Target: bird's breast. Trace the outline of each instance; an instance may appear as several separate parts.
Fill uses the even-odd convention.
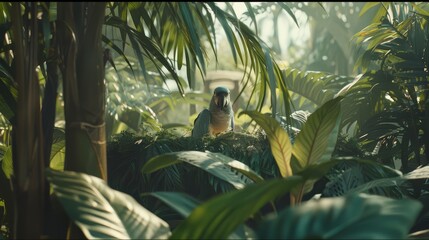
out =
[[[230,126],[231,119],[231,115],[220,110],[218,111],[213,111],[211,115],[210,128],[210,132],[215,135],[222,132],[227,131]]]

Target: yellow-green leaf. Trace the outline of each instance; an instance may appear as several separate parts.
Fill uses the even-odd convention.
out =
[[[290,161],[292,152],[292,146],[289,137],[287,133],[280,125],[275,119],[267,115],[262,114],[256,111],[245,111],[239,114],[246,114],[250,116],[257,124],[263,128],[267,135],[270,145],[272,153],[279,168],[282,177],[288,177],[293,175],[292,170],[290,165]]]

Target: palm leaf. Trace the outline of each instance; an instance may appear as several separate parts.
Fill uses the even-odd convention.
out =
[[[264,46],[264,53],[265,59],[267,66],[268,75],[270,90],[272,94],[271,95],[271,99],[272,117],[274,117],[277,110],[276,96],[274,93],[276,92],[277,84],[274,74],[274,70],[273,63],[269,54],[268,47]]]
[[[185,26],[185,30],[186,28],[190,37],[190,44],[194,46],[193,50],[194,49],[198,60],[202,69],[203,73],[205,73],[205,61],[201,49],[199,36],[197,36],[197,32],[195,28],[196,25],[193,18],[190,7],[191,7],[189,3],[187,3],[179,2],[179,9],[181,14],[184,21],[183,23]]]
[[[237,55],[234,42],[235,37],[233,32],[227,21],[226,14],[213,2],[214,3],[207,3],[207,5],[211,8],[215,15],[218,19],[225,33],[230,46],[234,61],[235,62],[237,63]],[[234,19],[234,16],[230,18]],[[236,17],[235,20],[239,20]]]
[[[282,8],[283,9],[287,12],[290,17],[292,17],[292,18],[297,26],[299,27],[299,25],[295,15],[292,11],[289,6],[288,6],[283,2],[278,2],[278,3]],[[320,3],[320,7],[321,5],[322,9],[324,9],[322,5]],[[326,13],[326,10],[325,11]]]
[[[339,91],[353,79],[351,77],[328,74],[328,73],[313,71],[301,71],[297,69],[289,68],[282,70],[286,84],[289,90],[302,96],[309,100],[313,103],[318,106],[322,105],[330,99],[334,98],[335,94]]]
[[[376,187],[384,187],[397,186],[404,182],[408,180],[419,179],[425,179],[429,178],[429,166],[425,166],[425,167],[418,168],[404,175],[397,177],[386,178],[376,179],[372,181],[368,182],[350,190],[347,192],[350,193],[363,192]]]

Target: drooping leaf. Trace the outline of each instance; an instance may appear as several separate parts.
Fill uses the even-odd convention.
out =
[[[245,6],[246,6],[247,12],[246,12],[250,17],[255,28],[255,32],[258,32],[257,22],[256,20],[255,11],[254,11],[252,6],[250,2],[244,2]]]
[[[406,239],[408,233],[420,211],[422,206],[417,200],[405,199],[397,200],[375,195],[355,194],[344,197],[326,198],[308,201],[299,206],[285,209],[276,216],[273,216],[262,224],[257,232],[260,239],[265,239]]]
[[[271,150],[281,174],[284,177],[288,177],[294,175],[290,166],[290,162],[292,151],[292,146],[289,137],[287,133],[275,119],[269,116],[260,113],[256,111],[243,111],[239,115],[245,114],[249,115],[257,124],[263,128],[267,135],[270,144]]]
[[[269,180],[247,186],[243,189],[233,191],[216,197],[196,207],[189,217],[174,230],[171,239],[226,239],[237,227],[254,214],[262,207],[269,202],[272,201],[288,192],[294,187],[302,182],[301,177],[290,177],[285,179],[277,179]]]
[[[187,3],[179,2],[179,9],[185,24],[189,34],[191,42],[194,47],[195,52],[201,67],[202,67],[203,73],[205,73],[205,62],[201,48],[200,43],[200,37],[196,34],[198,34],[195,28],[196,25],[192,14],[190,5]]]
[[[192,151],[183,151],[181,152],[175,152],[158,155],[146,162],[142,169],[142,173],[150,173],[174,164],[181,162],[185,162],[191,164],[220,178],[230,183],[236,188],[242,188],[248,184],[257,181],[261,181],[263,178],[244,164],[238,161],[219,153]]]
[[[68,215],[82,231],[88,239],[100,238],[115,239],[167,239],[171,234],[168,224],[143,207],[136,201],[131,196],[110,188],[102,179],[82,173],[78,173],[70,171],[59,172],[47,168],[46,175],[53,188],[53,192],[58,198]]]
[[[290,7],[283,2],[278,2],[279,5],[287,12],[290,17],[292,17],[292,18],[297,26],[299,27],[299,25],[295,15],[290,8]],[[320,5],[325,11],[326,13],[326,10],[322,7],[324,6],[320,4]]]
[[[230,26],[229,25],[226,17],[223,11],[213,2],[212,3],[208,3],[208,5],[212,10],[222,26],[223,30],[224,30],[229,44],[231,49],[231,52],[233,56],[234,62],[237,63],[237,51],[235,47],[234,46],[234,41],[235,37]]]
[[[264,49],[264,54],[267,68],[269,83],[271,93],[275,93],[277,88],[277,84],[274,73],[274,69],[272,59],[269,53],[269,50],[267,46],[264,46],[263,51]],[[272,117],[274,118],[277,111],[277,105],[276,96],[275,94],[271,94],[271,99]]]

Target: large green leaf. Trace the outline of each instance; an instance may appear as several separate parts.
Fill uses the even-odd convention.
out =
[[[187,194],[179,192],[154,192],[143,195],[150,195],[155,197],[161,200],[169,206],[174,209],[178,212],[184,217],[188,217],[191,213],[200,203],[200,201]],[[229,238],[236,239],[245,239],[244,228],[240,228],[229,236]]]
[[[327,102],[313,113],[309,116],[303,128],[297,136],[292,151],[293,157],[291,161],[291,167],[293,172],[298,172],[310,165],[324,162],[330,159],[336,143],[339,123],[340,107],[341,96]]]
[[[82,231],[88,239],[100,238],[109,239],[167,239],[171,234],[168,224],[143,207],[129,195],[123,193],[110,188],[102,179],[92,176],[86,174],[69,171],[59,172],[47,168],[46,175],[53,188],[53,193],[57,196],[68,215]]]
[[[290,165],[290,161],[292,152],[292,146],[289,137],[287,133],[275,119],[267,115],[262,114],[256,111],[244,111],[239,114],[246,114],[250,116],[257,124],[263,128],[267,135],[270,145],[272,153],[274,157],[279,168],[280,172],[283,177],[288,177],[293,175]]]
[[[260,181],[264,179],[246,165],[238,161],[219,153],[192,151],[183,151],[181,152],[175,152],[163,154],[150,159],[142,168],[142,173],[150,173],[177,163],[184,162],[191,164],[204,170],[230,183],[236,188],[242,188],[246,185],[255,181]]]
[[[261,239],[405,239],[419,212],[422,207],[418,201],[409,199],[396,200],[380,196],[360,194],[358,195],[350,195],[345,197],[325,198],[309,201],[299,206],[286,209],[270,219],[261,224],[257,233]]]
[[[189,217],[174,230],[171,239],[226,239],[237,227],[263,207],[267,203],[274,200],[288,192],[302,182],[302,177],[294,177],[275,179],[253,184],[248,186],[243,189],[233,191],[216,197],[196,207]]]
[[[319,165],[330,160],[336,144],[340,120],[339,116],[340,110],[340,103],[341,98],[337,98],[327,102],[309,116],[301,131],[298,134],[292,149],[291,165],[292,171],[294,174],[302,171],[312,165]],[[304,193],[311,191],[315,182],[318,179],[312,179],[307,181],[292,192],[298,202],[300,202]]]

